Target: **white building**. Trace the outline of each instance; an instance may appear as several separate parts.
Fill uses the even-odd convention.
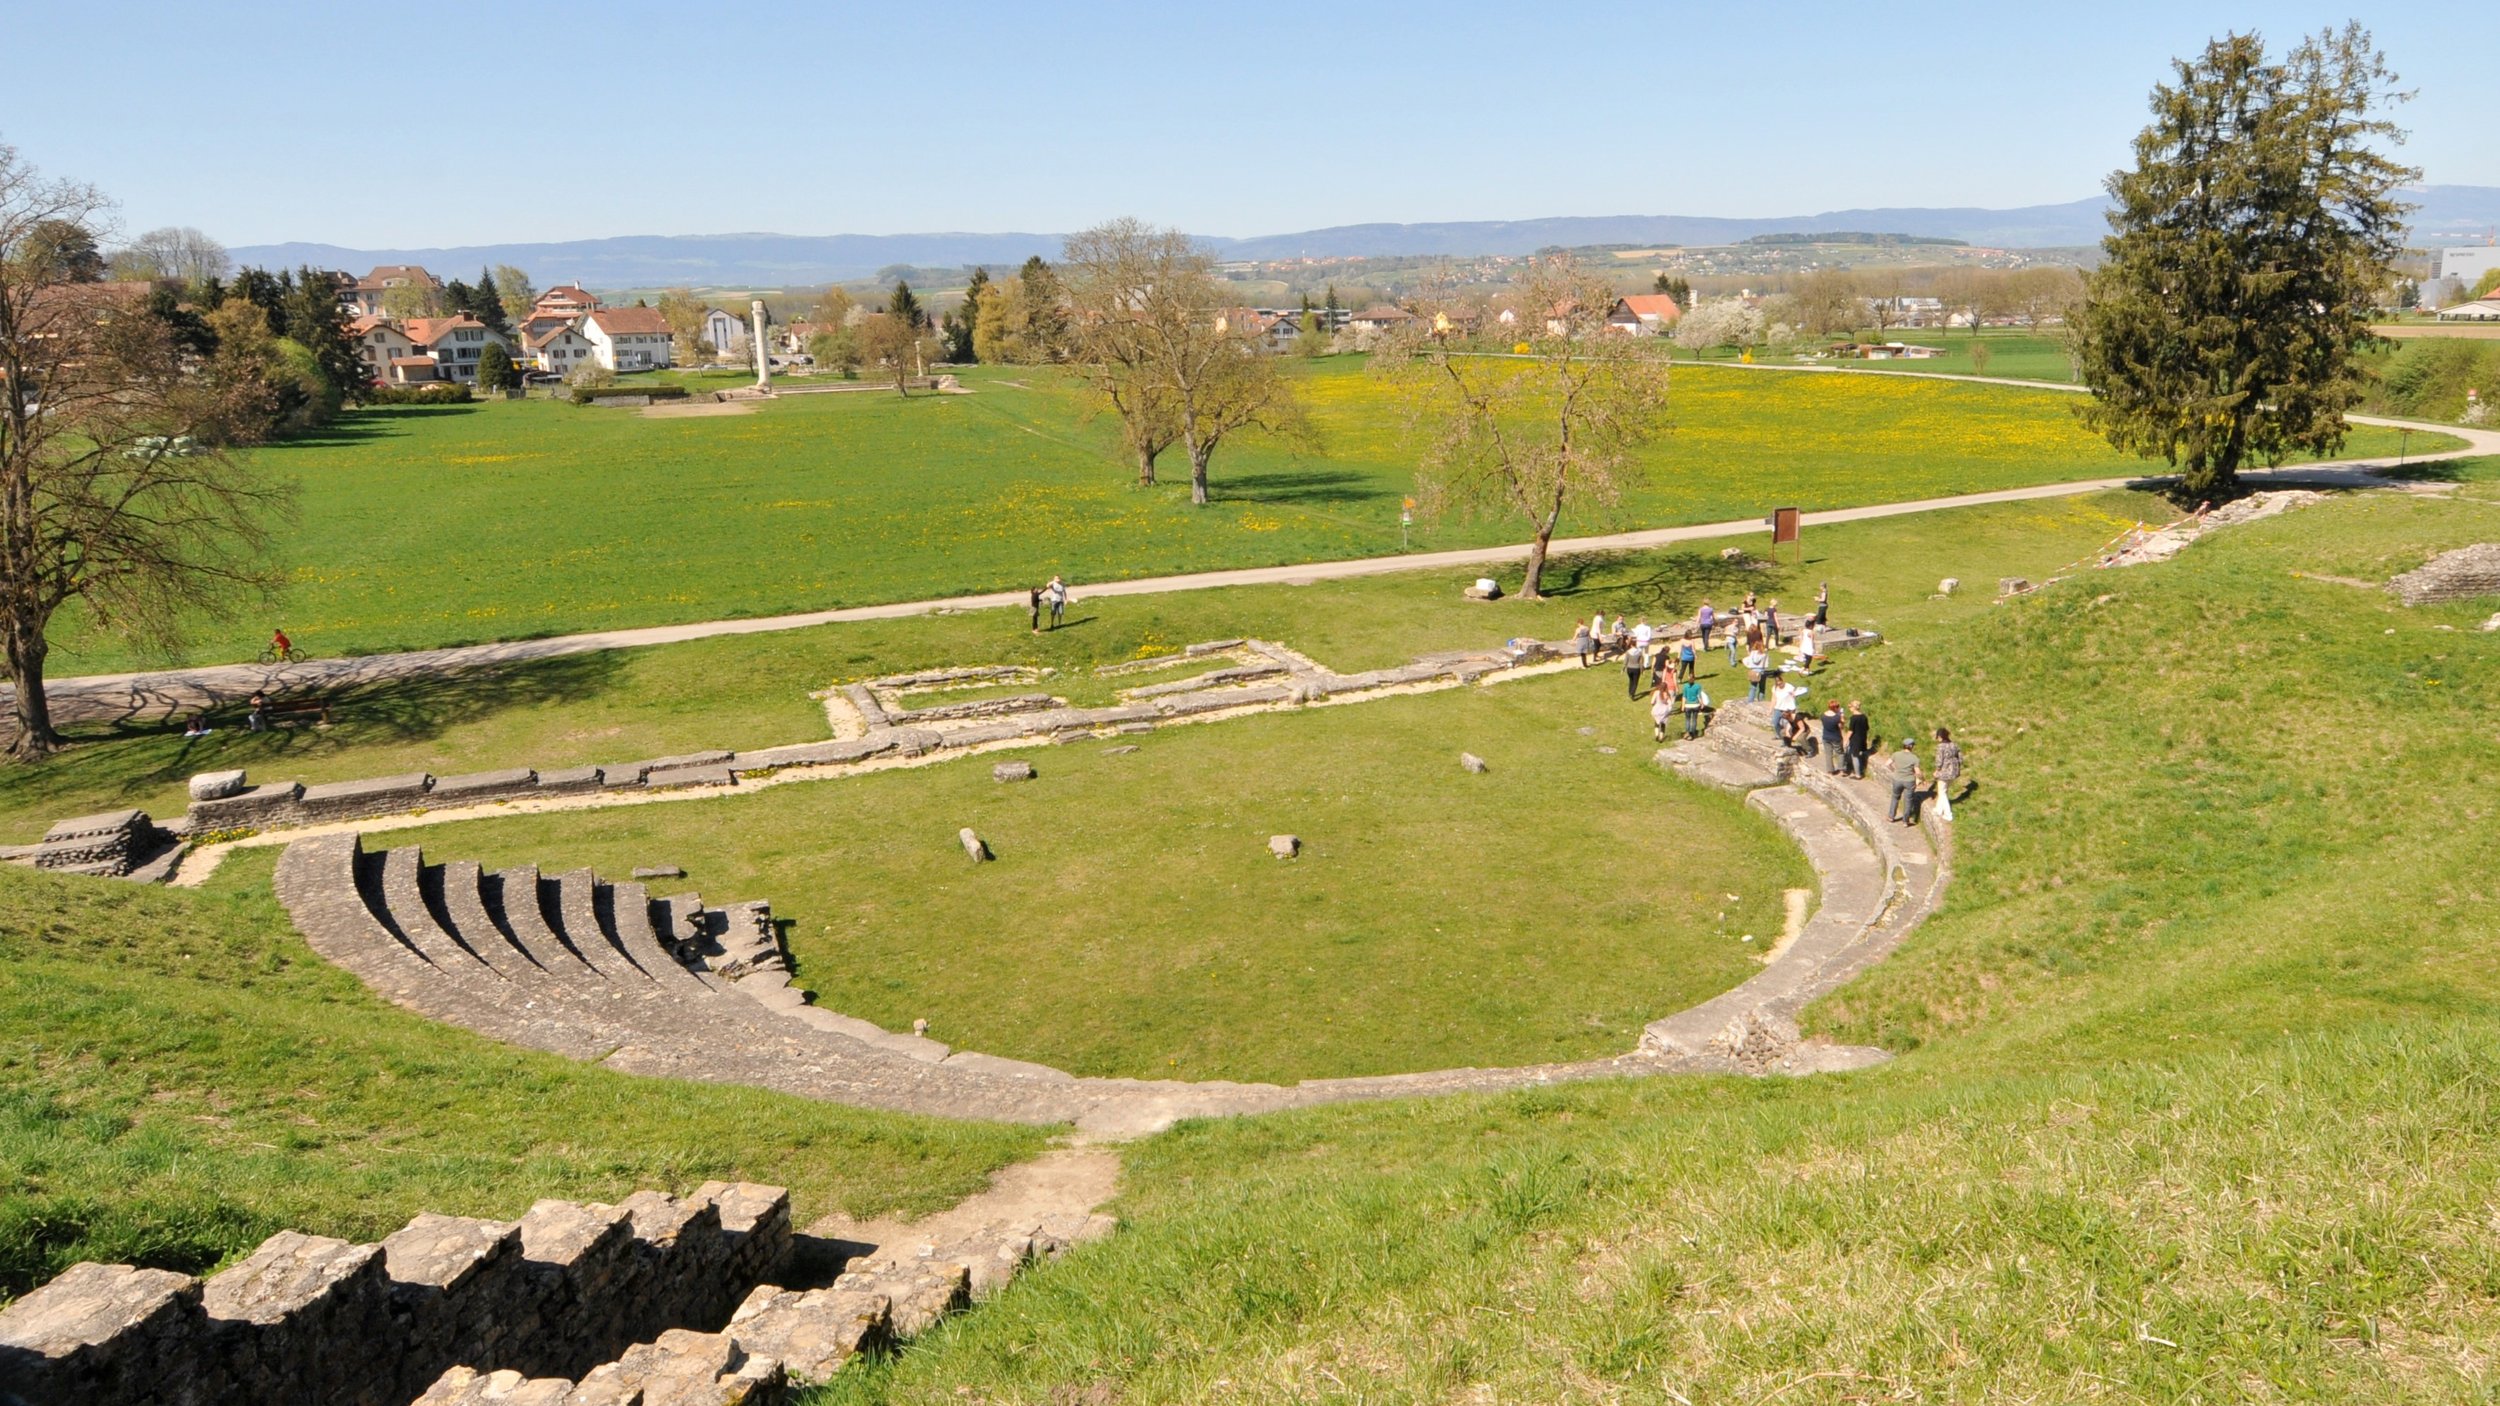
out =
[[[2438,310],[2435,315],[2437,322],[2500,322],[2500,290],[2478,300],[2462,303]]]
[[[558,323],[525,338],[526,360],[540,370],[565,375],[592,361],[595,354],[593,344],[571,323]]]
[[[376,315],[361,315],[349,324],[348,331],[369,380],[377,383],[393,380],[392,370],[394,363],[417,356],[416,344],[395,324]]]
[[[702,338],[719,354],[726,357],[744,355],[749,341],[749,330],[747,322],[737,315],[719,308],[708,308],[704,316]]]
[[[2436,283],[2443,279],[2455,279],[2469,292],[2485,273],[2500,266],[2500,244],[2446,249],[2438,252],[2434,260],[2434,271],[2429,282]]]
[[[620,308],[600,308],[586,314],[577,325],[582,336],[591,344],[596,363],[612,371],[637,371],[673,366],[673,339],[666,320],[658,310],[645,307]]]
[[[404,334],[422,355],[431,356],[437,367],[439,379],[475,382],[479,357],[488,344],[498,345],[511,352],[510,340],[467,314],[447,318],[409,319],[404,325]]]

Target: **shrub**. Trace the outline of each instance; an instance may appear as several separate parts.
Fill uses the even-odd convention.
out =
[[[411,385],[391,385],[377,386],[366,393],[365,403],[371,405],[433,405],[469,403],[472,399],[469,385],[457,382],[434,382]]]
[[[521,376],[510,355],[502,345],[490,342],[481,353],[477,369],[477,383],[484,390],[504,390],[520,387]]]

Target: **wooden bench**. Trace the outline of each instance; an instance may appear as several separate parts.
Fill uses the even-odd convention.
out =
[[[313,717],[317,726],[328,726],[330,722],[330,700],[325,697],[306,697],[271,701],[263,706],[263,719],[271,726],[279,725],[282,721],[289,725],[295,720],[309,716]]]

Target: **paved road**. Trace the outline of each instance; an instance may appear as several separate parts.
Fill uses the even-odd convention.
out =
[[[689,623],[269,666],[245,664],[53,679],[48,690],[56,720],[65,724],[160,718],[243,699],[256,689],[295,691],[334,689],[399,677],[607,650],[958,610],[1025,606],[1025,592],[1012,591],[834,609],[782,616]],[[1078,584],[1084,598],[1142,595],[1260,584],[1297,584],[1420,570],[1503,566],[1525,559],[1527,547],[1514,545]],[[1818,526],[1990,504],[2061,497],[2159,482],[2142,476],[2121,476],[1806,513],[1804,524]],[[1552,543],[1554,554],[1649,548],[1767,532],[1762,518],[1566,538]],[[2325,482],[2358,487],[2384,482],[2372,471],[2391,466],[2385,458],[2244,473],[2253,485]],[[2355,416],[2354,423],[2414,429],[2465,438],[2466,448],[2414,457],[2414,462],[2500,453],[2500,432]],[[2048,383],[1910,372],[1882,372],[1763,365],[1751,369],[1806,374],[1908,375],[2041,389],[2081,389]]]

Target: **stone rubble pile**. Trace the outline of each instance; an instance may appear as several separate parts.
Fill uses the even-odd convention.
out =
[[[2407,607],[2500,595],[2500,544],[2480,543],[2441,553],[2419,568],[2393,577],[2388,586]]]
[[[159,882],[169,876],[183,849],[182,842],[143,811],[131,809],[70,818],[53,823],[42,840],[32,845],[0,846],[0,860],[58,872]]]

